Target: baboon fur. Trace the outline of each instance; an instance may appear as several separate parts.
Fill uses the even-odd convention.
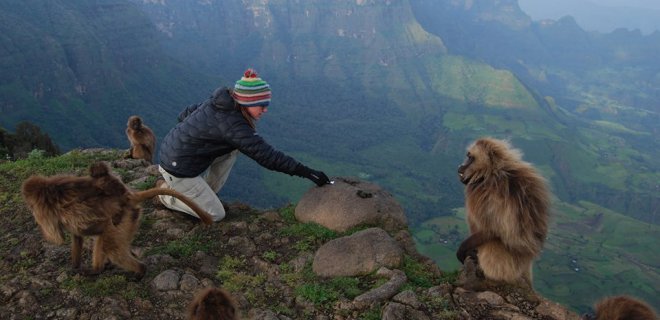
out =
[[[49,177],[34,175],[25,180],[22,185],[22,194],[46,240],[59,245],[64,242],[64,232],[67,231],[73,235],[71,253],[73,269],[80,269],[83,237],[96,236],[92,260],[92,273],[101,273],[107,259],[124,269],[132,272],[141,277],[145,271],[145,266],[132,255],[130,246],[139,225],[141,211],[139,204],[145,200],[161,194],[175,196],[192,208],[204,223],[209,224],[213,222],[211,216],[188,198],[176,191],[169,189],[153,188],[148,190],[135,192],[128,189],[122,181],[111,173],[109,167],[103,161],[90,165],[90,176],[57,175]]]
[[[156,145],[156,139],[152,130],[144,124],[142,120],[139,116],[134,115],[129,118],[127,123],[126,134],[130,143],[129,158],[138,159],[143,159],[153,164],[153,158]]]
[[[239,318],[237,312],[237,304],[230,294],[225,290],[219,288],[210,287],[200,290],[188,306],[188,320],[238,320]]]
[[[532,263],[542,249],[548,230],[549,209],[551,198],[545,180],[532,165],[522,160],[522,153],[512,147],[507,141],[487,137],[476,140],[468,147],[465,161],[458,167],[459,178],[465,185],[466,216],[471,236],[462,242],[457,252],[458,259],[462,262],[476,251],[476,259],[487,279],[517,284],[522,280],[531,288],[532,282]]]
[[[588,320],[657,320],[658,318],[654,310],[648,305],[646,303],[632,297],[623,295],[621,296],[616,296],[603,299],[595,305],[595,315],[591,314],[583,316],[583,319]]]

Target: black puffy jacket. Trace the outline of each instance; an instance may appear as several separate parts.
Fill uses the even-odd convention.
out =
[[[177,177],[194,177],[202,173],[217,157],[227,154],[236,149],[254,160],[262,166],[269,169],[293,175],[300,163],[269,145],[249,124],[240,111],[235,109],[234,102],[227,87],[216,89],[209,99],[199,104],[188,106],[179,116],[179,122],[165,137],[161,143],[159,157],[161,166],[168,172]]]

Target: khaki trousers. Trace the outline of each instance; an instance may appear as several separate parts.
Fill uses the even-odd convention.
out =
[[[238,150],[234,151],[226,155],[216,158],[208,168],[203,173],[196,177],[188,178],[179,178],[172,175],[159,166],[159,171],[165,180],[168,187],[177,191],[188,197],[211,215],[214,221],[219,221],[224,218],[226,214],[222,204],[217,194],[224,185],[233,166],[237,158]],[[160,201],[167,207],[173,210],[184,212],[196,217],[198,217],[193,210],[179,200],[171,196],[163,195],[159,195]]]

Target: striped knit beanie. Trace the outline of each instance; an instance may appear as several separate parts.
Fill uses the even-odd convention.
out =
[[[271,98],[271,91],[267,82],[258,77],[256,71],[250,68],[246,70],[242,78],[235,83],[233,94],[233,97],[237,103],[244,107],[263,106],[265,107],[269,105]]]

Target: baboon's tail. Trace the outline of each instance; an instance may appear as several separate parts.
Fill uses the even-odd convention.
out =
[[[145,200],[153,197],[159,195],[167,195],[172,196],[180,200],[192,209],[198,216],[202,222],[208,225],[212,224],[213,220],[211,216],[198,205],[191,200],[187,197],[179,192],[175,190],[166,188],[152,188],[147,190],[134,192],[131,197],[133,203],[139,203]]]

